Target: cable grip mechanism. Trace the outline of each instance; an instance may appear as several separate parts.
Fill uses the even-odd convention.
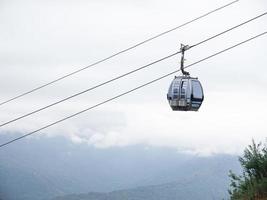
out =
[[[191,48],[189,45],[187,45],[181,44],[180,50],[181,52],[181,60],[180,65],[181,63],[180,68],[181,72],[182,70],[183,75],[188,76],[190,75],[189,72],[185,71],[184,68],[184,59],[185,61],[184,57],[185,51]]]

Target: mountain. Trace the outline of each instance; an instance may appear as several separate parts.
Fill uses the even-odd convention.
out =
[[[141,145],[128,147],[120,147],[104,149],[100,149],[84,144],[75,144],[61,137],[55,138],[49,138],[40,136],[39,138],[29,138],[10,145],[0,150],[0,199],[11,200],[49,200],[57,196],[62,196],[65,198],[70,198],[69,194],[77,194],[88,193],[96,198],[116,198],[122,195],[129,195],[130,200],[134,196],[155,194],[170,195],[184,194],[202,196],[209,195],[207,199],[215,197],[224,197],[227,195],[228,181],[228,172],[230,168],[238,172],[240,168],[236,157],[228,155],[219,155],[207,157],[201,157],[179,153],[175,149],[151,147],[146,147]],[[6,141],[10,136],[4,135],[0,135],[0,142]],[[148,200],[155,198],[146,196]]]
[[[166,184],[158,185],[151,186],[139,187],[132,189],[123,190],[115,191],[107,193],[95,193],[93,192],[85,194],[73,194],[54,198],[51,200],[123,200],[182,200],[205,200],[222,199],[227,196],[225,191],[217,193],[216,187],[206,187],[207,185],[202,183],[204,182],[198,179],[194,179],[190,181],[176,182]],[[211,180],[205,180],[208,181],[213,181]]]

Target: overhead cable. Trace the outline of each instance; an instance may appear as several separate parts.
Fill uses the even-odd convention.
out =
[[[141,85],[137,87],[122,93],[118,95],[101,102],[85,109],[81,111],[75,113],[71,115],[54,122],[40,128],[28,133],[16,138],[4,143],[0,145],[0,148],[4,147],[12,143],[17,141],[34,134],[57,124],[62,122],[79,115],[95,108],[119,98],[135,91],[151,84],[167,77],[176,73],[181,70],[176,70],[172,72],[171,72],[153,80]],[[255,39],[266,34],[267,34],[267,32],[262,32],[264,33],[259,34],[241,42],[234,45],[223,50],[213,54],[200,60],[189,65],[183,68],[188,68],[192,66],[202,62],[216,56],[232,49],[243,44]]]
[[[8,121],[1,124],[0,123],[0,127],[2,127],[9,124],[29,116],[56,105],[64,102],[78,96],[103,86],[117,80],[134,73],[138,71],[142,70],[162,61],[172,57],[180,53],[180,51],[179,51],[169,55],[157,60],[145,65],[133,70],[123,74],[104,82],[77,93],[58,101],[28,113]],[[190,46],[188,49],[195,47],[211,40],[237,28],[255,20],[266,15],[267,13],[267,12],[264,13],[259,15],[241,23],[226,30],[208,38],[199,42],[194,45]]]
[[[105,58],[91,64],[87,66],[74,71],[70,73],[64,75],[51,81],[32,89],[26,92],[20,94],[7,100],[0,103],[0,107],[1,106],[17,99],[27,95],[43,88],[53,84],[73,75],[92,67],[97,65],[126,52],[151,41],[162,36],[174,31],[187,25],[205,17],[213,13],[229,6],[233,4],[238,2],[240,0],[236,0],[210,11],[185,23],[168,30],[156,35],[136,44],[120,51],[109,56]]]

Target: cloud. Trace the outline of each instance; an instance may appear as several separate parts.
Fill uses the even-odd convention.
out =
[[[141,144],[152,146],[172,147],[185,152],[206,155],[214,153],[239,153],[252,138],[260,140],[266,136],[267,129],[264,121],[266,112],[265,103],[267,99],[266,54],[266,37],[262,37],[219,56],[199,64],[189,69],[193,76],[198,76],[203,84],[205,93],[205,101],[199,113],[172,112],[166,101],[166,91],[173,77],[168,78],[118,100],[95,109],[58,125],[42,131],[48,137],[59,135],[68,138],[78,145],[83,142],[101,148]],[[70,1],[14,1],[1,1],[0,12],[0,64],[1,68],[0,81],[0,101],[2,101],[92,63],[111,54],[200,15],[223,4],[220,0],[206,0],[199,3],[195,1],[133,1]],[[177,51],[180,43],[193,44],[257,15],[266,10],[266,1],[242,1],[213,15],[156,40],[141,47],[44,89],[6,105],[0,107],[0,121],[4,122],[76,93]],[[177,69],[179,65],[179,56],[147,69],[52,108],[28,118],[2,128],[2,132],[17,132],[26,133],[67,116]],[[266,17],[186,52],[186,65],[266,30]]]
[[[138,104],[130,104],[126,102],[118,103],[113,103],[103,110],[109,113],[123,113],[125,114],[109,120],[110,126],[108,129],[103,127],[107,126],[107,121],[103,121],[97,125],[92,125],[93,130],[87,127],[91,126],[85,122],[77,124],[72,121],[60,131],[61,134],[68,137],[67,133],[71,130],[69,126],[80,127],[71,131],[70,139],[77,143],[82,142],[100,148],[108,148],[116,146],[122,147],[132,145],[141,144],[148,146],[170,147],[182,152],[198,154],[203,156],[220,153],[233,154],[238,154],[242,152],[244,147],[249,143],[252,138],[256,140],[263,140],[266,136],[266,128],[264,114],[267,110],[261,106],[267,99],[265,95],[258,95],[257,91],[246,90],[255,98],[256,104],[252,107],[248,106],[251,102],[250,97],[248,99],[244,89],[242,94],[231,92],[227,92],[207,93],[207,96],[199,112],[188,112],[184,113],[171,111],[166,101],[159,104],[146,102]],[[125,121],[117,127],[115,121]],[[53,130],[58,132],[58,129]]]

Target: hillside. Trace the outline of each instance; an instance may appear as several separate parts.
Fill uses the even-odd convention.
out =
[[[216,196],[224,197],[227,193],[229,182],[227,174],[229,169],[240,170],[236,156],[223,155],[219,155],[208,157],[201,157],[179,153],[174,149],[138,146],[118,148],[100,149],[94,148],[87,145],[80,145],[74,144],[62,138],[43,138],[41,139],[28,139],[7,148],[0,152],[0,199],[11,200],[49,200],[57,196],[63,196],[71,194],[77,194],[88,193],[96,198],[116,198],[125,195],[134,199],[142,195],[149,199],[155,199],[153,195],[175,195],[183,195],[202,196],[206,199]],[[203,196],[205,194],[209,196]]]
[[[225,187],[222,183],[221,185],[217,179],[217,181],[213,178],[209,177],[208,179],[197,177],[199,178],[188,180],[184,180],[184,181],[152,186],[140,187],[132,189],[115,191],[107,193],[93,193],[93,192],[85,194],[75,194],[58,197],[51,199],[54,200],[123,200],[168,200],[172,199],[192,200],[196,199],[201,200],[205,200],[222,199],[228,197],[227,192],[219,189],[220,184],[224,189]],[[213,183],[214,185],[209,184]]]

